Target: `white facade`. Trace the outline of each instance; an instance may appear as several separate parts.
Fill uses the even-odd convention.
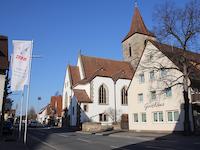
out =
[[[120,122],[121,118],[121,114],[128,114],[128,104],[122,104],[121,96],[122,88],[126,88],[127,89],[130,83],[130,79],[120,79],[120,78],[116,81],[114,81],[111,77],[95,76],[94,78],[85,83],[79,83],[74,86],[73,85],[73,89],[79,90],[85,90],[88,96],[91,101],[91,103],[79,103],[81,108],[81,118],[80,116],[81,123],[89,121],[96,122],[100,122],[103,124],[110,124],[114,122],[115,120],[115,113],[116,115],[116,121]],[[77,103],[78,101],[74,95],[74,94],[73,90],[72,91],[70,87],[72,87],[70,73],[69,69],[67,69],[66,73],[64,86],[63,91],[63,108],[64,110],[67,106],[68,112],[69,117],[70,115],[70,125],[75,126],[77,122]],[[104,85],[106,89],[106,104],[100,104],[99,101],[99,88],[103,85]],[[81,80],[85,78],[84,70],[82,65],[81,58],[79,57],[77,65],[79,68],[80,78]],[[105,121],[100,121],[100,114],[107,114],[107,120]],[[85,112],[84,108],[86,107],[88,108]]]
[[[129,112],[129,130],[144,131],[148,130],[151,131],[183,131],[184,127],[183,123],[184,121],[184,104],[183,89],[182,85],[178,85],[173,86],[171,83],[175,84],[178,83],[182,83],[183,80],[181,72],[175,69],[168,70],[164,73],[159,69],[161,66],[165,68],[177,68],[171,60],[169,59],[150,42],[148,42],[144,51],[129,88],[128,91],[129,104],[128,108]],[[191,125],[192,127],[192,113],[190,113],[190,117]],[[171,86],[171,89],[167,87]],[[154,71],[154,73],[151,72]]]
[[[104,122],[103,121],[100,123],[105,124],[110,124],[115,121],[114,120],[114,113],[116,109],[116,118],[118,122],[121,120],[121,115],[123,114],[127,114],[128,112],[128,105],[123,105],[121,102],[121,91],[123,87],[128,87],[131,80],[119,79],[114,85],[114,81],[110,78],[102,77],[96,77],[89,83],[91,84],[82,85],[78,85],[73,89],[78,89],[85,90],[89,97],[92,101],[92,103],[81,103],[81,122],[85,122],[89,121],[96,122],[100,122],[99,118],[99,114],[106,113],[108,114],[108,120]],[[77,99],[73,96],[72,101],[69,110],[71,125],[75,127],[77,120],[77,113],[76,115],[77,109]],[[108,99],[107,104],[99,104],[98,95],[99,97],[99,88],[102,84],[103,85],[107,86]],[[84,111],[84,105],[87,105],[87,111]],[[115,87],[116,89],[116,96],[115,96],[114,91]],[[115,102],[115,98],[116,97],[116,105]]]
[[[62,110],[64,110],[64,109],[69,107],[71,96],[72,98],[72,91],[71,89],[72,85],[70,77],[70,74],[69,67],[67,67],[65,77],[63,88],[62,101],[63,101],[62,104]]]
[[[5,80],[5,75],[1,75],[0,73],[0,114],[2,110],[3,96],[4,92]]]
[[[47,109],[46,107],[43,111],[37,114],[37,121],[41,123],[42,125],[43,123],[46,124],[48,120]]]

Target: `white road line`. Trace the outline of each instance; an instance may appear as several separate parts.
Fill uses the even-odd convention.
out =
[[[176,149],[170,148],[161,147],[153,146],[144,146],[147,148],[153,149],[166,150],[174,150]]]
[[[69,138],[69,136],[67,135],[55,133],[54,135],[61,136],[62,137]]]
[[[76,140],[82,141],[87,143],[91,143],[91,141],[79,138]]]
[[[27,136],[29,136],[33,139],[51,148],[57,150],[56,147],[53,146],[47,143],[48,142],[40,141],[42,140],[34,136],[30,135]]]
[[[113,149],[126,150],[132,150],[130,149],[122,148],[115,146],[111,146],[113,145],[109,146]]]

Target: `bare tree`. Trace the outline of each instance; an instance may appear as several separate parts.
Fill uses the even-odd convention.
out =
[[[28,119],[31,120],[35,120],[37,117],[37,115],[34,107],[31,107],[28,112]]]
[[[200,2],[197,0],[191,0],[186,3],[186,4],[184,8],[179,8],[171,1],[166,1],[166,3],[162,5],[160,5],[156,7],[156,11],[154,15],[155,21],[155,25],[154,29],[158,40],[166,42],[170,44],[172,43],[183,50],[183,52],[176,61],[180,61],[179,62],[181,66],[181,69],[180,69],[183,74],[183,82],[178,84],[182,84],[184,91],[183,90],[184,100],[185,118],[184,125],[184,129],[186,134],[190,134],[191,130],[189,118],[189,95],[188,97],[189,89],[189,80],[192,73],[190,68],[197,67],[200,63],[200,58],[199,60],[192,57],[188,57],[187,54],[187,50],[193,48],[197,49],[198,45],[197,40],[199,40],[200,34]],[[166,68],[169,69],[178,69],[176,68]]]

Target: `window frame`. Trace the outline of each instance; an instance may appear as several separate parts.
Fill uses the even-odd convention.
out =
[[[139,93],[138,96],[138,103],[143,103],[144,101],[144,94],[143,93]],[[141,99],[142,97],[142,101]]]
[[[139,122],[139,118],[138,113],[133,113],[133,121],[134,123],[138,123]],[[136,118],[136,116],[137,116],[137,117]],[[136,119],[138,120],[135,120]]]
[[[99,122],[108,122],[108,115],[103,113],[101,114],[99,114]]]
[[[165,89],[165,97],[169,98],[172,97],[172,88],[170,87],[166,88]],[[170,96],[168,93],[168,89],[170,89]]]
[[[164,116],[163,111],[154,111],[156,112],[152,112],[153,118],[153,123],[164,123]],[[160,119],[160,114],[162,114],[162,122]],[[156,119],[157,121],[154,120]],[[156,118],[155,117],[156,115]]]
[[[145,77],[144,73],[145,72],[139,74],[139,83],[141,84],[145,83]]]
[[[147,121],[147,116],[146,112],[142,112],[141,115],[141,121],[142,123],[146,123]],[[143,121],[143,115],[145,115],[145,121]]]
[[[170,123],[175,123],[179,121],[180,119],[179,120],[180,116],[179,118],[180,114],[179,110],[171,110],[166,112],[167,118],[167,122]],[[173,114],[172,115],[172,121],[169,120],[169,113]],[[178,113],[178,117],[176,121],[175,118],[175,112],[176,112]]]
[[[127,106],[128,104],[128,95],[126,86],[124,86],[121,90],[121,105],[123,105]]]
[[[99,87],[98,94],[98,103],[101,105],[107,105],[108,103],[108,97],[107,99],[108,94],[107,96],[108,92],[107,87],[106,88],[105,84],[103,84]]]
[[[157,100],[156,91],[150,91],[151,97],[151,101],[156,101]],[[153,92],[155,94],[155,98],[153,98],[153,94],[152,96]]]
[[[150,81],[154,81],[155,80],[155,71],[153,70],[149,72],[149,79]],[[152,73],[153,73],[153,76],[152,76]],[[152,78],[153,77],[153,78]]]

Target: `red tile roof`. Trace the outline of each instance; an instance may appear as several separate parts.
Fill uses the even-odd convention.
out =
[[[8,38],[5,36],[0,36],[0,70],[4,70],[8,69],[9,65],[8,60]]]
[[[199,53],[195,53],[190,51],[185,51],[182,49],[172,46],[165,44],[160,43],[152,40],[147,40],[149,41],[155,46],[165,55],[182,71],[183,71],[183,65],[179,59],[185,57],[190,63],[189,72],[190,70],[190,74],[189,76],[192,81],[194,81],[199,84],[200,82],[200,67],[199,69],[200,63],[200,55]]]
[[[51,97],[50,106],[52,110],[57,110],[55,112],[57,116],[58,114],[58,117],[61,117],[62,109],[62,96],[60,95],[58,96],[53,96]]]
[[[77,66],[73,66],[69,65],[69,69],[71,78],[72,86],[73,86],[79,82],[80,80],[80,75],[79,68]]]
[[[92,103],[92,102],[87,94],[85,90],[74,89],[73,92],[74,90],[74,95],[77,99],[79,103]]]
[[[124,41],[133,35],[133,34],[138,33],[146,35],[153,36],[154,38],[154,34],[148,31],[148,30],[145,25],[139,10],[138,7],[135,7],[134,11],[134,15],[133,16],[131,25],[130,30],[126,36],[123,40],[122,42]]]
[[[117,80],[120,78],[123,79],[127,79],[131,80],[132,79],[134,70],[129,62],[112,60],[103,58],[92,57],[86,56],[81,55],[81,58],[84,71],[85,75],[85,79],[82,80],[77,83],[82,84],[84,84],[90,81],[97,76],[108,77],[109,77],[116,81]]]

